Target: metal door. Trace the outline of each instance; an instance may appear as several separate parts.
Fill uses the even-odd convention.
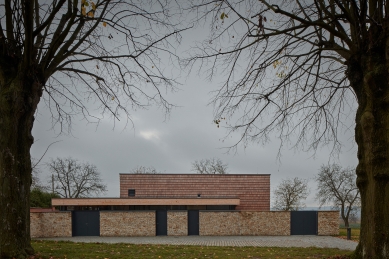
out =
[[[167,235],[167,211],[165,210],[157,210],[156,213],[156,235],[158,236],[162,236]]]
[[[94,211],[90,210],[92,211],[73,211],[72,214],[72,235],[75,236],[100,236],[100,216],[99,211],[95,210]]]
[[[199,235],[199,210],[188,210],[188,235]]]
[[[318,223],[317,225],[318,220],[318,216],[317,211],[291,211],[291,235],[317,235],[318,231]]]

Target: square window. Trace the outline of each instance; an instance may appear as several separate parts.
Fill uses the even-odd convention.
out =
[[[128,189],[128,196],[130,197],[134,197],[135,195],[135,189]]]

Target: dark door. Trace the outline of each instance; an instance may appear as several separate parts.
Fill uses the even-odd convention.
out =
[[[157,210],[156,213],[156,235],[158,236],[162,236],[167,235],[167,211],[165,210]]]
[[[75,236],[100,236],[100,216],[99,211],[95,210],[93,211],[73,211],[72,214],[72,235]]]
[[[318,231],[317,230],[317,221],[318,223],[317,211],[291,211],[291,235],[317,235]]]
[[[199,235],[199,210],[188,210],[188,235]]]

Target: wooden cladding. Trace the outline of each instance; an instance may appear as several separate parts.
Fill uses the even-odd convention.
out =
[[[270,175],[242,175],[238,174],[216,175],[186,174],[120,174],[120,197],[124,198],[128,197],[128,190],[136,190],[136,198],[196,198],[200,200],[209,198],[220,199],[239,199],[241,204],[231,203],[227,205],[238,205],[235,210],[245,210],[266,211],[270,210]],[[168,205],[160,203],[159,205]]]
[[[52,206],[104,206],[137,205],[240,205],[240,200],[236,198],[234,199],[229,198],[207,199],[202,199],[175,198],[177,199],[171,198],[170,199],[164,198],[149,198],[151,199],[143,198],[140,199],[136,198],[80,198],[76,199],[66,198],[53,198],[52,201]]]

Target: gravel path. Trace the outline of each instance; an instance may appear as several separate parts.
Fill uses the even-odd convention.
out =
[[[269,247],[309,247],[332,248],[338,248],[344,250],[355,250],[358,242],[351,241],[329,236],[175,236],[134,237],[99,237],[80,237],[58,238],[35,238],[39,240],[56,240],[78,242],[89,242],[112,243],[148,244],[159,244],[182,245],[218,246],[246,246]]]

